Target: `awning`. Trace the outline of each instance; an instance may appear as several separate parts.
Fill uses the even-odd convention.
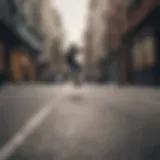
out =
[[[34,38],[34,36],[30,33],[29,32],[26,27],[18,24],[17,25],[15,21],[8,21],[5,19],[3,19],[3,21],[7,27],[11,29],[16,35],[17,36],[20,38],[32,48],[37,51],[40,51],[41,49],[41,44],[38,40]]]
[[[39,40],[37,40],[29,33],[25,27],[19,26],[21,27],[16,27],[16,31],[20,37],[24,40],[32,47],[37,50],[40,50],[41,48],[41,44],[37,41]]]

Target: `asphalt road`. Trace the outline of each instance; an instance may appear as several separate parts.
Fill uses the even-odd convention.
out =
[[[104,159],[109,160],[147,160],[153,158],[156,154],[151,155],[152,152],[160,146],[160,90],[149,88],[141,88],[127,87],[119,88],[115,86],[106,86],[86,85],[79,88],[76,88],[68,84],[67,85],[47,86],[34,85],[24,86],[7,86],[2,88],[0,92],[0,114],[1,121],[0,148],[0,158],[3,160],[7,159],[10,160],[18,159],[25,160],[94,160],[100,160]]]

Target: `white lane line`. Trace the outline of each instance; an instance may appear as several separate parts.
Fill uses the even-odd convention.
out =
[[[13,153],[26,139],[30,134],[34,132],[37,127],[41,125],[41,124],[50,113],[54,106],[56,108],[59,103],[63,101],[59,101],[56,104],[52,103],[48,105],[44,106],[44,108],[39,111],[39,112],[29,119],[25,125],[20,130],[16,135],[0,149],[0,160],[5,160],[10,157]]]

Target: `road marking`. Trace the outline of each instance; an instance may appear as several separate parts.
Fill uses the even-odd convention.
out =
[[[15,136],[3,146],[0,150],[0,160],[5,160],[10,157],[13,153],[26,139],[30,134],[34,132],[37,127],[41,125],[41,124],[45,119],[51,112],[51,111],[54,107],[57,108],[59,103],[63,101],[58,101],[58,103],[56,103],[56,105],[52,103],[48,105],[44,106],[44,108],[39,111],[39,112],[29,119],[25,125],[19,130]]]

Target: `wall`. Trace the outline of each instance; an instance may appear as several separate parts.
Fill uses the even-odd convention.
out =
[[[154,62],[153,59],[154,54],[151,50],[152,47],[151,47],[147,49],[145,48],[151,46],[150,44],[146,45],[145,45],[147,38],[143,38],[144,35],[140,32],[136,32],[135,36],[134,34],[134,39],[130,37],[127,38],[129,39],[124,41],[125,44],[124,51],[122,54],[124,67],[123,69],[124,73],[124,81],[128,81],[132,83],[141,84],[153,84],[154,79],[153,76],[152,71],[153,73],[153,66],[152,68]],[[133,29],[147,14],[148,12],[152,10],[155,5],[158,5],[160,1],[158,0],[133,0],[135,3],[128,5],[129,6],[125,8],[126,14],[125,12],[126,17],[125,24],[124,35]],[[145,33],[150,34],[150,30]],[[149,61],[145,59],[148,57]],[[152,65],[148,64],[152,62]],[[145,20],[149,22],[149,17],[148,20]],[[133,42],[137,42],[137,44],[135,43]]]
[[[10,6],[10,4],[8,0],[0,0],[0,19],[4,19],[5,20],[8,22],[10,22],[13,18],[13,14],[10,9],[11,9]]]
[[[23,1],[23,2],[18,0],[14,0],[17,6],[17,13],[15,18],[17,23],[17,25],[22,26],[28,29],[26,30],[32,34],[32,35],[37,41],[42,42],[43,40],[43,35],[41,31],[42,21],[41,14],[41,7],[40,9],[41,4],[41,0],[27,0]]]
[[[87,45],[86,46],[88,45],[87,54],[89,54],[86,58],[90,59],[90,70],[92,70],[92,72],[90,73],[94,74],[95,73],[94,77],[98,77],[100,75],[99,64],[101,58],[106,56],[108,53],[106,46],[106,34],[108,31],[108,26],[106,19],[106,15],[109,9],[108,0],[91,0],[90,2],[87,22],[86,31],[86,38],[89,40],[86,40]]]
[[[127,20],[126,27],[126,31],[129,30],[144,17],[153,7],[154,6],[160,2],[157,0],[139,0],[139,4],[135,5],[136,6],[131,6],[127,8],[126,9],[126,22]]]
[[[108,36],[107,34],[109,41],[109,46],[111,50],[120,46],[121,44],[121,38],[125,30],[126,22],[126,18],[125,5],[124,0],[110,0],[109,3],[110,7],[109,11],[107,15],[108,27]]]
[[[4,42],[0,42],[0,72],[3,72],[5,68],[5,47],[3,43]]]

